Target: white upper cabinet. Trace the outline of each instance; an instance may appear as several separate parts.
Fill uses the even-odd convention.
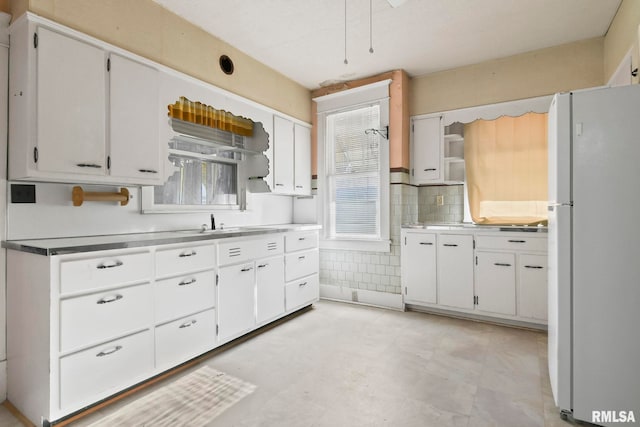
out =
[[[311,195],[311,146],[310,129],[278,116],[274,116],[274,136],[273,140],[274,150],[274,158],[273,165],[274,180],[273,193],[284,194]]]
[[[118,49],[79,33],[53,23],[44,23],[31,15],[25,15],[11,25],[9,125],[9,179],[20,179],[58,182],[148,185],[161,184],[164,178],[160,172],[161,156],[167,152],[166,141],[159,141],[158,92],[157,70],[115,53]]]
[[[36,50],[37,102],[36,116],[34,121],[37,125],[35,153],[37,170],[46,172],[104,175],[106,170],[105,140],[106,74],[106,60],[104,51],[88,44],[40,27],[34,37],[33,46]]]
[[[148,180],[150,184],[162,183],[159,131],[160,122],[157,113],[159,82],[158,70],[116,54],[111,54],[109,59],[110,119],[110,176],[127,178],[134,177],[141,182]]]
[[[294,194],[301,195],[311,195],[311,129],[295,123],[294,128]]]
[[[273,192],[277,193],[292,194],[294,187],[294,135],[293,122],[278,116],[274,116],[274,185]]]
[[[412,118],[411,122],[412,160],[412,178],[414,184],[425,184],[443,182],[443,137],[442,116],[433,116],[435,117]]]

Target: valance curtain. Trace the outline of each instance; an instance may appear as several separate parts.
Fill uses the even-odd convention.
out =
[[[514,224],[521,225],[545,222],[547,217],[547,113],[528,113],[519,117],[502,117],[491,121],[477,120],[464,126],[466,177],[470,212],[474,222],[482,224]]]

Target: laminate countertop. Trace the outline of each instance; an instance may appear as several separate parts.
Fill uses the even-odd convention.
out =
[[[315,224],[281,224],[277,225],[237,227],[229,227],[221,229],[202,231],[198,229],[125,234],[90,236],[46,239],[12,240],[2,241],[2,248],[32,253],[45,256],[69,254],[114,249],[121,249],[178,243],[189,242],[197,242],[227,238],[254,236],[294,231],[306,231],[319,230],[322,226]]]
[[[547,226],[513,225],[488,225],[469,223],[450,223],[428,222],[420,223],[402,224],[402,229],[416,229],[439,230],[467,230],[480,231],[485,230],[507,232],[524,232],[547,233]]]

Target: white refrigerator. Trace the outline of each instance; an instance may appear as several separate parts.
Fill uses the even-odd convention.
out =
[[[548,226],[549,257],[549,289],[548,364],[554,398],[563,415],[605,426],[614,425],[640,425],[640,84],[622,87],[594,89],[558,94],[553,99],[548,116],[549,189]]]

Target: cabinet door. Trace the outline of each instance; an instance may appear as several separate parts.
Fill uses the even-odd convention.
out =
[[[401,257],[402,280],[405,294],[404,296],[405,302],[418,302],[431,303],[435,304],[437,302],[436,269],[436,235],[427,233],[406,233],[403,243]]]
[[[485,252],[479,251],[476,255],[476,283],[477,309],[479,310],[508,315],[515,315],[516,296],[515,287],[515,253],[501,253]]]
[[[257,284],[256,297],[257,295],[256,305],[257,323],[260,324],[273,319],[284,313],[285,309],[285,292],[284,269],[284,258],[280,255],[279,257],[264,259],[256,261],[256,280]]]
[[[301,125],[295,124],[294,127],[294,167],[295,171],[294,180],[294,194],[299,195],[311,195],[311,140],[310,129]]]
[[[440,116],[428,118],[414,119],[412,123],[413,161],[413,179],[415,183],[429,183],[438,182],[443,180],[442,165],[443,130]]]
[[[274,115],[274,136],[273,140],[274,148],[274,193],[280,193],[289,194],[293,193],[294,188],[294,135],[293,122]]]
[[[255,326],[254,308],[255,300],[255,275],[254,262],[244,264],[225,267],[219,269],[218,293],[217,298],[218,328],[218,339],[220,343],[236,337],[249,330]]]
[[[37,118],[37,141],[38,157],[37,166],[40,171],[63,173],[102,175],[106,173],[105,139],[106,83],[106,60],[104,51],[85,43],[43,28],[38,28],[37,63]]]
[[[547,257],[543,255],[528,255],[522,254],[519,259],[519,283],[518,306],[518,316],[542,320],[547,320],[548,317],[547,312]]]
[[[470,309],[474,309],[473,258],[473,236],[469,235],[453,235],[441,234],[438,239],[437,255],[438,303],[446,306]]]
[[[162,184],[160,153],[158,105],[158,73],[155,69],[120,56],[111,53],[110,60],[110,172],[112,176],[132,179],[135,183]]]

